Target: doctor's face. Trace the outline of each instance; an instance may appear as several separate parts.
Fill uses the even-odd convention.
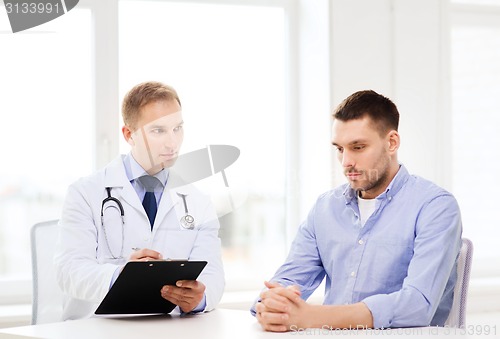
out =
[[[360,192],[362,197],[366,199],[372,199],[376,197],[386,189],[393,177],[395,169],[399,167],[396,153],[399,146],[399,136],[395,129],[382,136],[379,130],[367,115],[367,117],[345,121],[335,120],[333,124],[333,136],[332,143],[337,149],[337,156],[343,168],[344,173],[352,189]]]
[[[171,167],[175,162],[182,144],[184,135],[183,128],[183,122],[181,108],[177,101],[167,101],[163,100],[149,103],[142,108],[139,117],[136,130],[133,132],[129,126],[123,126],[122,131],[126,140],[131,146],[131,153],[135,160],[151,175],[155,174],[165,168]]]

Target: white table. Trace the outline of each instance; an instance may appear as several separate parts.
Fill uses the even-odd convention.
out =
[[[384,334],[382,330],[350,331],[328,331],[324,329],[309,329],[281,334],[264,332],[248,311],[220,309],[207,313],[181,317],[176,315],[135,317],[131,318],[95,318],[47,324],[0,329],[0,338],[22,338],[22,336],[35,338],[94,339],[106,338],[135,339],[146,338],[150,339],[159,338],[170,338],[195,339],[215,338],[219,339],[270,338],[278,339],[294,337],[306,338],[316,336],[325,338],[330,337],[365,337],[378,338],[383,337],[400,338],[471,338],[475,335],[469,335],[460,329],[437,328],[386,329]],[[480,336],[486,339],[495,338],[492,336]]]

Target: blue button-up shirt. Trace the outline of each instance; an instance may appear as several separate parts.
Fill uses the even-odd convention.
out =
[[[443,325],[451,307],[456,279],[456,262],[460,248],[462,227],[459,208],[455,199],[449,192],[422,178],[410,175],[405,167],[401,166],[397,174],[385,191],[377,197],[375,210],[362,228],[356,194],[347,184],[321,195],[300,228],[285,262],[271,280],[286,285],[299,285],[303,298],[307,299],[326,276],[325,304],[350,304],[358,302],[364,302],[372,313],[374,324],[377,328]]]

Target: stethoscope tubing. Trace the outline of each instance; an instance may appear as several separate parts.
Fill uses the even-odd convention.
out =
[[[111,196],[111,187],[106,187],[107,194],[108,196],[102,201],[101,210],[101,223],[105,239],[106,245],[110,254],[113,259],[119,259],[123,258],[124,238],[124,227],[125,223],[124,210],[123,206],[118,199]],[[115,256],[111,249],[108,238],[106,228],[104,222],[104,216],[105,204],[109,202],[113,202],[117,205],[115,206],[109,206],[114,208],[119,207],[122,223],[122,233],[121,231],[122,237],[122,243],[119,256]]]

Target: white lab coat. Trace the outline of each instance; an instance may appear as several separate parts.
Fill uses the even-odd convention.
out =
[[[104,168],[90,176],[80,179],[69,187],[60,222],[60,233],[54,259],[58,282],[66,297],[62,320],[83,318],[91,316],[110,288],[113,275],[117,268],[125,264],[133,248],[148,248],[160,252],[164,258],[198,260],[206,260],[208,264],[198,278],[206,287],[206,311],[212,310],[220,300],[224,287],[224,275],[221,257],[221,242],[218,236],[219,224],[215,211],[209,198],[198,191],[191,185],[170,188],[178,177],[171,169],[168,182],[159,204],[152,232],[150,224],[139,197],[127,178],[121,155]],[[123,249],[123,258],[113,259],[107,244],[101,223],[101,205],[107,194],[105,187],[112,187],[111,195],[122,202],[125,217]],[[104,213],[104,225],[111,251],[115,257],[120,256],[122,244],[122,228],[120,214],[118,208],[107,208]],[[195,228],[191,230],[183,228],[180,223],[181,217],[185,215],[184,205],[177,193],[187,194],[187,205],[190,213],[195,219]],[[117,206],[111,202],[105,206]]]

